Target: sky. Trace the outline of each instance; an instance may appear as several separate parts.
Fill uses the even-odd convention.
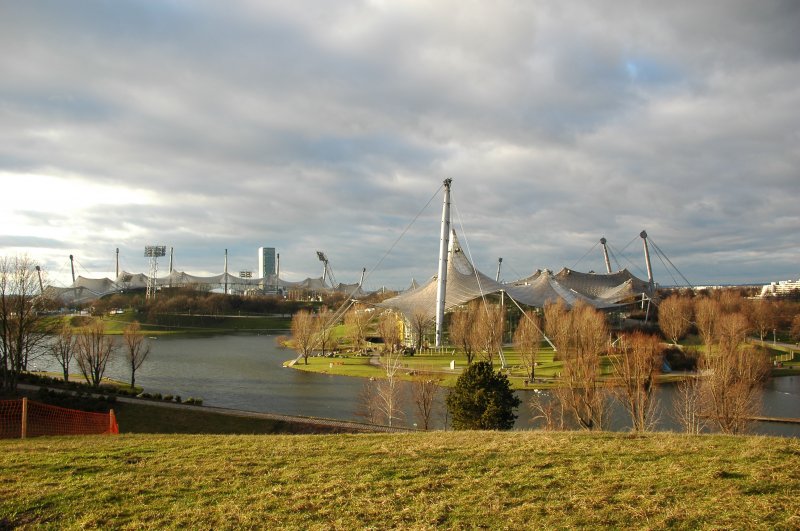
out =
[[[493,277],[502,256],[501,280],[511,281],[543,268],[605,271],[598,239],[606,236],[618,266],[645,278],[641,230],[693,285],[753,283],[800,278],[800,3],[793,0],[645,1],[421,1],[115,0],[0,0],[0,256],[27,255],[41,264],[53,285],[69,285],[69,254],[75,255],[77,274],[94,278],[114,275],[116,247],[123,270],[147,273],[144,245],[174,247],[174,269],[196,274],[220,274],[227,248],[230,272],[257,269],[257,247],[275,247],[281,258],[281,277],[292,282],[323,275],[315,250],[325,251],[338,282],[356,282],[363,267],[368,271],[365,287],[402,289],[437,273],[443,178],[452,178],[453,227],[476,267]],[[684,281],[656,252],[653,258],[655,280],[665,285]]]

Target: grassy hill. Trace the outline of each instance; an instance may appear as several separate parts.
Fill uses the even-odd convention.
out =
[[[558,527],[706,528],[797,529],[800,525],[800,441],[781,438],[705,436],[691,438],[670,434],[647,435],[521,432],[438,432],[391,435],[192,435],[135,435],[30,439],[26,441],[0,441],[0,528],[19,526],[67,527],[192,528],[274,527],[305,528],[416,528],[476,526],[517,528]]]

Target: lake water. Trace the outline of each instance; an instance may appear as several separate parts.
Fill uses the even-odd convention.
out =
[[[277,348],[274,335],[227,335],[204,337],[164,337],[151,341],[151,354],[137,373],[136,382],[148,392],[203,398],[205,405],[263,412],[353,420],[358,420],[359,394],[365,384],[365,379],[311,373],[282,367],[283,362],[294,357],[294,352]],[[800,375],[772,379],[765,390],[763,401],[763,415],[777,417],[800,417]],[[678,430],[669,414],[675,393],[673,386],[661,386],[658,392],[660,407],[658,430]],[[769,423],[755,423],[752,430],[757,433],[800,437],[800,425]],[[530,412],[525,404],[531,395],[531,391],[519,391],[523,404],[517,412],[516,430],[532,428]],[[125,381],[129,381],[130,373],[121,356],[109,362],[106,376]],[[627,417],[619,406],[612,406],[610,429],[623,430],[628,428]],[[35,364],[42,370],[59,371],[58,364],[40,358]],[[438,404],[440,413],[435,417],[436,427],[444,427],[443,392]],[[411,406],[406,411],[406,423],[410,425],[414,422]]]

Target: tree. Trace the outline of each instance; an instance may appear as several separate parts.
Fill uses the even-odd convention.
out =
[[[76,343],[76,358],[79,368],[87,383],[94,387],[99,387],[106,369],[107,364],[116,349],[112,338],[104,334],[104,323],[99,319],[94,319],[90,324],[79,331]]]
[[[123,329],[123,338],[126,351],[126,357],[131,373],[130,389],[135,388],[135,373],[144,362],[150,352],[150,345],[146,342],[138,321],[134,321]]]
[[[658,306],[658,323],[662,333],[676,345],[680,339],[684,337],[691,327],[692,307],[693,305],[691,299],[678,295],[665,298]]]
[[[48,332],[44,324],[44,315],[41,311],[46,305],[46,301],[41,293],[36,270],[37,266],[28,256],[0,257],[0,389],[16,390],[18,375],[26,369],[30,357],[44,348]]]
[[[423,430],[428,431],[430,428],[435,404],[435,400],[439,392],[441,386],[439,380],[429,376],[421,375],[415,377],[412,381],[411,390],[413,403],[415,408],[416,416]]]
[[[707,352],[710,352],[711,346],[714,342],[716,335],[716,330],[717,320],[721,310],[719,302],[713,299],[706,297],[700,297],[695,299],[695,323],[702,340],[706,347]]]
[[[317,322],[317,339],[323,356],[325,356],[326,352],[333,349],[334,337],[334,325],[333,321],[334,317],[334,313],[328,307],[323,307],[317,314],[316,318]]]
[[[570,323],[569,312],[565,304],[562,299],[558,299],[555,303],[547,302],[543,307],[544,317],[545,331],[548,336],[556,347],[556,358],[560,359],[560,345],[567,346],[569,342],[570,328]]]
[[[401,420],[403,415],[401,407],[401,397],[398,373],[401,367],[402,353],[398,350],[394,351],[386,350],[381,358],[381,363],[385,371],[386,378],[375,380],[376,389],[377,409],[382,415],[384,421],[390,426],[394,425],[395,421]]]
[[[542,336],[539,316],[533,311],[530,310],[523,313],[514,335],[514,344],[518,351],[523,365],[525,368],[530,380],[533,381],[535,377],[536,355],[538,352]]]
[[[410,323],[415,346],[415,351],[419,353],[422,349],[425,336],[429,329],[432,321],[431,317],[422,309],[417,309],[413,311],[410,319]]]
[[[795,341],[800,341],[800,313],[793,318],[791,322],[790,333],[792,337]]]
[[[555,390],[555,395],[562,403],[565,409],[571,412],[580,427],[587,430],[602,429],[606,407],[606,394],[599,384],[600,366],[600,357],[606,346],[608,335],[607,325],[603,314],[585,303],[579,303],[570,311],[565,313],[557,312],[558,321],[553,323],[555,343],[563,363],[562,378],[563,385]]]
[[[378,322],[378,331],[383,341],[384,351],[394,352],[397,351],[401,341],[399,330],[399,323],[395,314],[390,311],[384,311],[380,316]]]
[[[317,322],[311,312],[307,310],[300,310],[293,315],[291,323],[292,341],[293,347],[298,354],[303,357],[305,364],[308,365],[308,358],[312,351],[316,342]]]
[[[760,340],[764,341],[766,335],[777,327],[777,317],[775,305],[770,301],[761,298],[750,301],[749,310],[750,321],[754,329],[758,331]]]
[[[663,347],[657,337],[637,331],[631,334],[626,334],[620,337],[618,344],[618,354],[611,357],[614,374],[618,380],[618,386],[614,388],[614,393],[631,418],[633,430],[637,432],[647,431],[650,427],[653,411],[655,406],[654,393],[656,386],[656,377],[663,362]]]
[[[494,430],[499,429],[506,430],[512,428],[516,417],[513,410],[520,405],[520,400],[512,391],[507,377],[494,371],[492,365],[484,360],[470,364],[459,377],[454,387],[447,395],[446,404],[452,419],[452,424],[455,429],[481,429]]]
[[[479,303],[474,302],[452,313],[449,326],[449,339],[452,344],[463,351],[467,359],[467,364],[471,364],[474,360],[475,353],[477,349],[476,331],[474,326],[475,314]]]
[[[707,354],[700,359],[700,370],[703,375],[700,391],[704,411],[723,433],[736,434],[743,431],[760,409],[760,398],[763,385],[770,373],[770,366],[764,351],[742,345],[747,329],[746,320],[742,314],[725,314],[719,321],[719,342],[716,352]]]
[[[477,309],[474,325],[475,332],[480,345],[480,349],[484,356],[485,360],[492,364],[495,354],[499,352],[502,347],[504,322],[503,311],[500,305],[484,303]]]
[[[68,382],[70,365],[75,354],[76,350],[76,339],[73,333],[72,327],[68,323],[64,322],[52,341],[48,347],[48,352],[52,358],[56,360],[62,369],[64,382]]]
[[[366,337],[366,331],[367,325],[372,316],[371,312],[354,307],[345,314],[344,321],[347,336],[356,350],[360,352]]]
[[[701,410],[701,379],[693,377],[688,377],[678,382],[677,387],[677,396],[673,403],[674,417],[683,428],[684,432],[689,435],[696,435],[700,434],[704,427],[705,423]]]

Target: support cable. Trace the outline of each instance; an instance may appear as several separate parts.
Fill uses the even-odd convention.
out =
[[[592,252],[594,251],[599,244],[599,242],[596,242],[594,246],[583,255],[570,269],[575,270],[578,265]]]
[[[666,254],[658,247],[654,241],[650,237],[650,241],[658,253],[662,254],[667,261],[675,270],[686,283],[690,287],[694,287],[676,266],[672,262]]]

